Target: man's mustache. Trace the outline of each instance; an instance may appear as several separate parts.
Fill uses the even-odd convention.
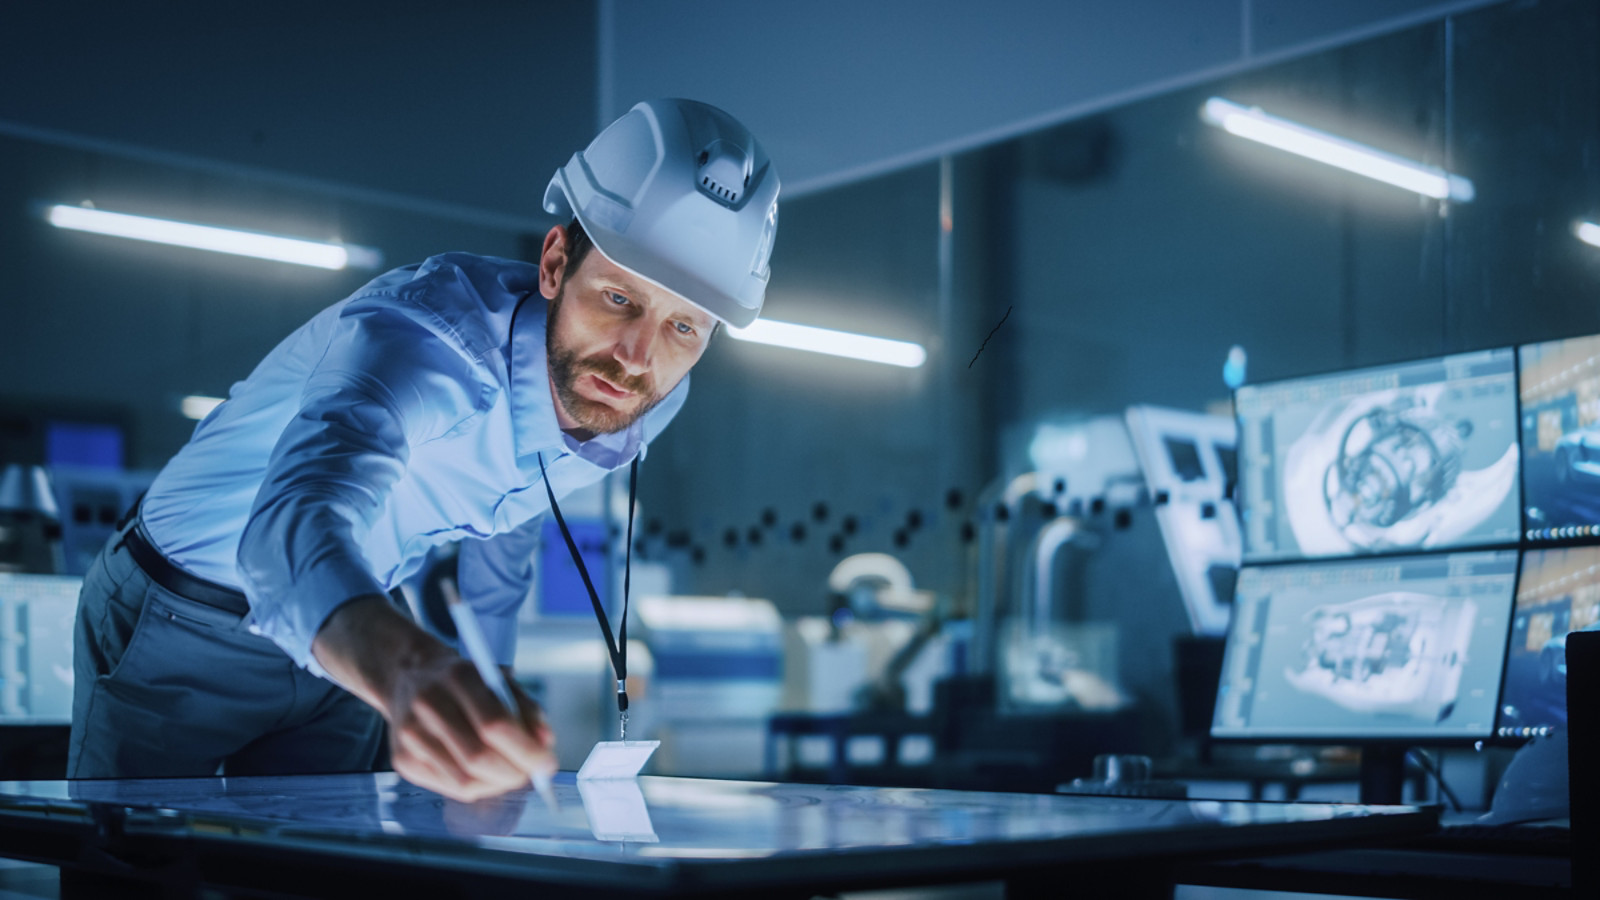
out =
[[[599,358],[589,358],[576,361],[574,367],[576,374],[591,373],[597,375],[614,385],[632,393],[648,396],[651,388],[650,379],[644,375],[628,375],[621,365],[613,359]]]

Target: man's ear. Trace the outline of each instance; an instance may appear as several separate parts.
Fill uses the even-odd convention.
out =
[[[544,240],[539,265],[539,287],[541,295],[552,301],[559,294],[564,277],[568,256],[568,242],[565,228],[560,225],[551,227]]]

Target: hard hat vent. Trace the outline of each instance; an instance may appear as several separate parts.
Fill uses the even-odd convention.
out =
[[[751,157],[743,148],[719,139],[704,147],[696,157],[698,186],[700,190],[726,206],[737,207],[749,183],[751,172]]]

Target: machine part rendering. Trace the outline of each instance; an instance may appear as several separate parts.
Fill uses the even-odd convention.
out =
[[[1359,712],[1400,715],[1431,723],[1444,722],[1454,710],[1478,605],[1472,599],[1395,591],[1347,602],[1317,606],[1303,616],[1308,632],[1302,647],[1299,668],[1285,668],[1285,679],[1300,691],[1321,696],[1346,709]]]
[[[1460,477],[1463,441],[1472,434],[1473,424],[1464,418],[1451,423],[1420,404],[1411,395],[1402,395],[1387,405],[1373,408],[1350,423],[1341,436],[1337,455],[1324,474],[1323,497],[1330,517],[1338,529],[1357,546],[1368,546],[1382,531],[1413,517],[1445,498]]]

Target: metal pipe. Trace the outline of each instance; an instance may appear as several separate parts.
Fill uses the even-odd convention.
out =
[[[998,478],[985,487],[978,497],[978,567],[976,606],[974,613],[972,668],[974,673],[980,674],[994,671],[994,649],[997,636],[997,620],[1002,611],[1002,599],[1009,579],[1008,562],[1011,527],[1009,522],[1000,522],[995,514],[995,505],[1003,505],[1012,518],[1020,512],[1020,499],[1036,490],[1039,479],[1037,473],[1027,472],[1008,480]]]
[[[1048,522],[1039,532],[1033,542],[1030,555],[1033,561],[1034,575],[1031,592],[1027,597],[1027,619],[1031,623],[1035,636],[1048,633],[1054,605],[1053,574],[1055,560],[1060,550],[1085,534],[1077,519],[1067,517],[1059,517]]]

